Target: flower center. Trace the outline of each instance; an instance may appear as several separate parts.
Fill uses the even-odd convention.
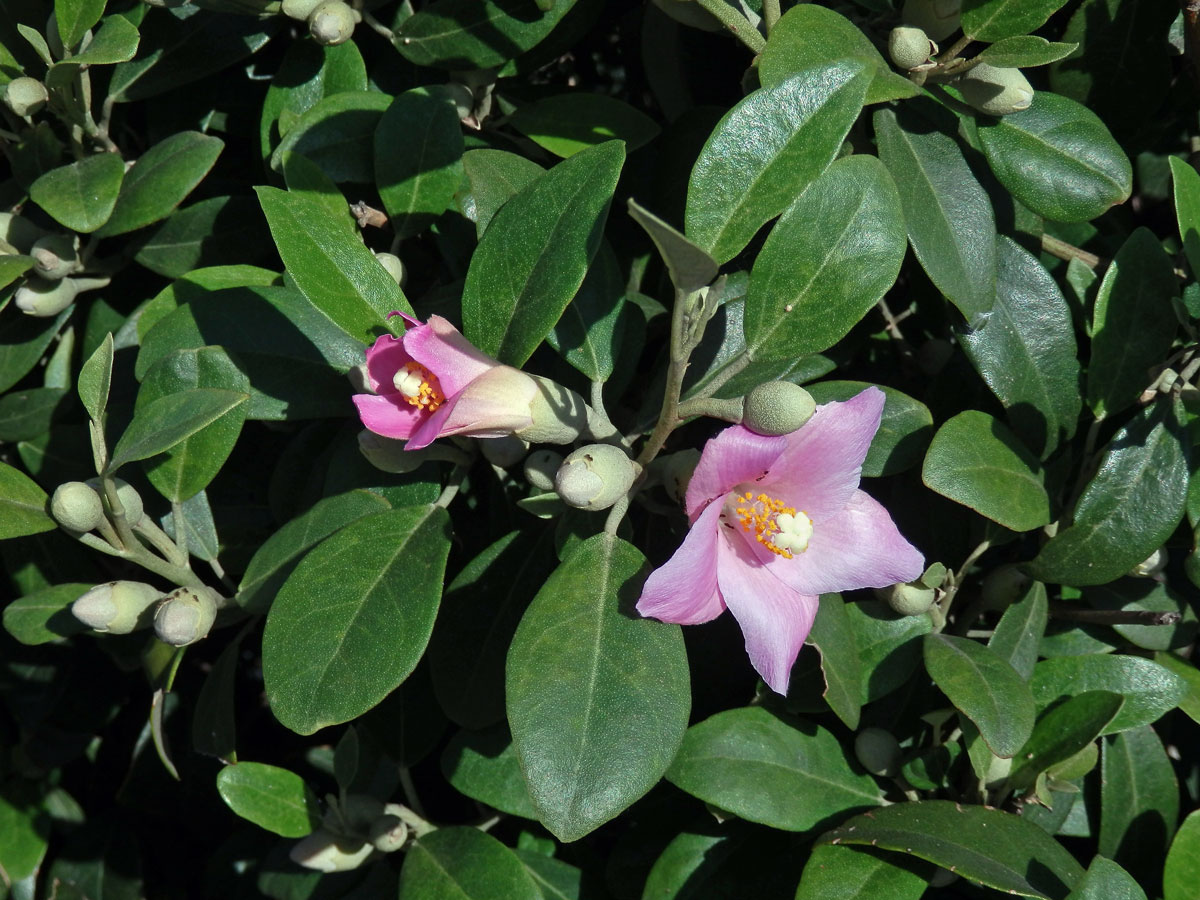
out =
[[[423,366],[415,361],[409,361],[393,376],[393,385],[409,404],[429,412],[436,410],[445,400],[436,376]]]
[[[813,522],[806,513],[786,505],[782,501],[763,493],[754,494],[751,490],[731,497],[727,509],[747,533],[753,532],[756,540],[771,552],[788,559],[806,550],[813,533]]]

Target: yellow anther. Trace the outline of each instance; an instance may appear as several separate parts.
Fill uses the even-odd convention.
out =
[[[749,490],[734,499],[733,511],[745,532],[754,534],[756,540],[771,552],[788,559],[793,558],[795,552],[803,552],[807,547],[813,531],[811,519],[805,514],[764,493],[755,494]]]
[[[429,412],[436,410],[445,400],[436,376],[416,361],[409,361],[393,376],[393,385],[409,404]]]

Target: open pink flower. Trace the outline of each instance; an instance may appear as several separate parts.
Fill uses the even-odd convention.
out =
[[[685,496],[691,530],[670,560],[650,575],[636,608],[642,615],[680,624],[700,624],[730,608],[742,628],[751,662],[768,686],[784,695],[787,691],[791,668],[811,628],[820,594],[914,580],[923,573],[923,556],[899,534],[886,509],[858,488],[862,463],[880,423],[885,397],[878,388],[869,388],[848,401],[823,404],[802,428],[786,436],[761,436],[742,426],[729,427],[706,444]]]
[[[537,382],[523,371],[501,364],[477,349],[447,320],[435,314],[424,324],[404,315],[409,326],[401,338],[383,334],[366,353],[367,380],[373,394],[357,394],[353,398],[364,426],[371,431],[390,438],[405,439],[407,449],[421,449],[439,437],[462,435],[491,438],[502,437],[532,425],[531,405],[540,391]]]

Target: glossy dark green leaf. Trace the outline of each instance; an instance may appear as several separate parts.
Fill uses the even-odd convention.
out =
[[[55,0],[53,5],[59,40],[64,48],[72,51],[83,38],[86,32],[98,22],[104,10],[106,0]]]
[[[322,46],[313,41],[293,41],[289,46],[275,73],[263,103],[260,130],[261,151],[264,159],[269,159],[281,138],[287,134],[303,114],[324,98],[340,93],[362,93],[368,91],[368,81],[364,62],[355,42],[349,41],[333,46]]]
[[[652,239],[664,263],[677,290],[690,293],[710,284],[718,273],[719,266],[705,251],[698,247],[672,226],[644,208],[631,198],[628,202],[628,212],[637,221]]]
[[[745,247],[761,226],[784,211],[795,197],[832,162],[860,111],[872,74],[860,61],[846,60],[800,72],[775,86],[756,90],[737,104],[716,126],[694,165],[689,182],[685,224],[685,235],[720,263],[728,261]]]
[[[399,238],[414,235],[426,229],[450,206],[463,178],[463,144],[462,129],[454,101],[443,90],[422,87],[398,94],[381,118],[374,134],[374,163],[375,181],[394,230]]]
[[[534,850],[526,850],[518,848],[515,852],[541,893],[542,900],[580,900],[582,877],[580,869],[554,857],[545,856]]]
[[[580,288],[545,340],[569,363],[592,381],[607,381],[611,376],[627,328],[635,316],[639,321],[642,317],[624,298],[625,288],[616,256],[608,245],[602,244]]]
[[[964,0],[961,16],[961,23],[964,33],[974,39],[986,41],[997,41],[1017,35],[1024,35],[1039,28],[1059,8],[1065,4],[1067,0]]]
[[[925,405],[896,389],[863,381],[818,381],[806,388],[818,404],[847,400],[871,386],[882,390],[886,398],[880,426],[873,439],[862,467],[864,477],[884,477],[906,470],[921,461],[933,433],[931,414]]]
[[[596,251],[625,154],[620,142],[608,142],[581,152],[560,163],[509,200],[494,217],[472,257],[462,293],[464,333],[478,348],[508,364],[519,366],[525,362],[549,332],[579,288]]]
[[[789,724],[759,706],[723,711],[688,729],[682,747],[667,773],[667,779],[687,793],[748,820],[788,831],[806,831],[832,816],[882,803],[882,796],[874,780],[853,770],[835,736],[812,723]]]
[[[819,838],[822,843],[843,844],[867,844],[916,856],[951,870],[963,878],[1016,895],[1054,900],[1064,900],[1084,872],[1069,852],[1043,830],[1015,815],[988,807],[965,805],[946,800],[932,800],[914,803],[901,803],[855,817]]]
[[[381,267],[371,251],[356,237],[327,216],[321,206],[304,197],[261,185],[257,191],[272,234],[288,272],[302,293],[332,322],[349,335],[367,344],[386,330],[387,313],[398,310],[411,312],[411,308],[395,280]]]
[[[1173,194],[1179,233],[1188,262],[1194,278],[1200,271],[1200,175],[1195,168],[1184,161],[1175,157],[1170,157],[1169,162],[1173,185]]]
[[[1014,531],[1027,531],[1043,526],[1051,520],[1049,500],[1044,485],[1044,474],[1038,461],[1006,426],[984,413],[969,409],[944,423],[933,438],[925,457],[922,472],[923,482],[934,491],[968,507]]]
[[[269,612],[263,638],[263,676],[271,709],[284,726],[305,735],[326,726],[348,721],[371,709],[408,677],[425,651],[440,601],[444,569],[449,547],[449,518],[439,506],[400,508],[362,518],[348,525],[310,552],[283,584]]]
[[[540,146],[556,156],[564,158],[611,139],[623,140],[628,152],[633,152],[657,136],[660,129],[653,119],[622,100],[602,94],[579,91],[573,93],[554,95],[520,107],[510,118],[511,125]]]
[[[79,597],[94,586],[87,583],[67,583],[48,587],[23,596],[6,606],[3,611],[3,625],[5,630],[23,645],[34,646],[52,642],[86,630],[86,626],[71,613],[69,607]]]
[[[824,698],[836,715],[851,730],[858,729],[864,680],[853,629],[845,603],[839,594],[825,594],[820,597],[817,615],[807,641],[816,647],[821,657],[821,666],[825,681]]]
[[[21,255],[7,255],[0,258],[0,288],[6,287],[34,266],[34,261],[31,256]]]
[[[876,157],[856,154],[837,161],[804,188],[776,223],[754,263],[745,308],[745,332],[748,350],[755,359],[790,358],[827,349],[850,331],[894,284],[908,247],[899,195],[890,175]]]
[[[873,702],[905,685],[922,661],[922,637],[931,631],[933,625],[927,616],[902,616],[893,612],[882,601],[869,600],[847,605],[846,611],[853,629],[863,674],[863,703]]]
[[[463,196],[460,202],[464,215],[476,223],[477,236],[482,236],[495,214],[507,200],[533,183],[545,171],[538,164],[514,153],[500,150],[482,149],[467,151],[463,156],[463,167],[469,186],[469,192]]]
[[[429,680],[427,665],[418,665],[411,676],[364,717],[363,723],[375,740],[397,764],[410,767],[424,760],[440,742],[449,723],[438,705]]]
[[[874,900],[885,897],[889,900],[919,900],[928,885],[926,879],[899,864],[899,859],[893,855],[841,845],[821,844],[812,848],[795,895],[795,900]]]
[[[348,230],[357,233],[357,224],[345,196],[333,181],[315,164],[299,153],[289,152],[284,157],[282,167],[284,177],[289,194],[301,195],[319,205],[326,211],[331,221],[341,224]]]
[[[76,70],[82,66],[108,65],[125,62],[134,59],[140,43],[140,36],[137,28],[126,18],[118,13],[104,19],[90,43],[82,51],[57,65],[55,69],[62,68],[73,77]],[[53,69],[49,77],[53,78],[55,73]]]
[[[1043,709],[1064,698],[1094,691],[1107,691],[1124,697],[1124,705],[1104,730],[1103,734],[1114,734],[1152,723],[1176,706],[1186,691],[1186,683],[1177,675],[1155,662],[1134,656],[1092,653],[1087,655],[1057,657],[1039,662],[1035,669],[1031,687],[1035,702]]]
[[[1200,723],[1200,670],[1173,653],[1160,651],[1154,654],[1153,660],[1179,677],[1185,685],[1185,692],[1177,707],[1195,721]]]
[[[1071,526],[1059,530],[1027,568],[1038,580],[1081,586],[1107,583],[1123,575],[1164,544],[1181,520],[1185,509],[1188,476],[1187,450],[1170,403],[1162,400],[1140,411],[1133,420],[1113,437],[1098,468],[1076,505]]]
[[[14,391],[0,397],[0,441],[23,441],[32,440],[49,431],[53,420],[67,393],[65,389],[45,387]]]
[[[107,471],[114,472],[127,463],[143,459],[165,452],[207,426],[249,399],[249,395],[240,391],[209,388],[198,388],[179,391],[154,399],[139,409],[113,450]]]
[[[935,632],[924,637],[924,657],[927,670],[935,683],[958,709],[972,721],[993,753],[1002,758],[1011,758],[1024,746],[1034,728],[1035,714],[1034,701],[1027,684],[1006,660],[986,646],[970,639]]]
[[[295,838],[305,836],[317,828],[320,823],[320,806],[316,796],[300,776],[286,769],[255,762],[242,762],[222,768],[217,776],[217,789],[222,799],[235,813],[267,830],[285,837]]]
[[[0,461],[0,532],[0,540],[24,536],[57,529],[57,525],[46,511],[48,496],[44,490],[22,472]]]
[[[191,728],[193,749],[198,753],[214,757],[226,763],[237,763],[236,740],[235,698],[237,670],[242,651],[240,636],[230,641],[216,659],[196,697]]]
[[[0,868],[8,883],[19,883],[36,874],[46,852],[49,834],[49,824],[48,817],[35,798],[27,796],[28,791],[21,791],[19,783],[10,786],[0,794],[0,833],[5,835],[4,841],[0,843]]]
[[[374,183],[373,138],[382,116],[393,100],[388,94],[368,91],[345,91],[326,96],[304,111],[290,128],[271,156],[271,167],[279,172],[287,153],[300,153],[316,164],[335,182]]]
[[[225,144],[218,138],[196,132],[185,131],[172,135],[147,150],[126,173],[111,214],[104,225],[95,232],[99,237],[111,237],[132,231],[166,218],[192,191],[204,178],[215,163]]]
[[[72,305],[54,318],[42,318],[9,313],[0,317],[0,392],[6,391],[23,378],[38,362],[73,311]]]
[[[448,782],[462,794],[502,812],[530,819],[537,818],[507,727],[501,724],[479,732],[462,730],[449,742],[442,754],[441,768]]]
[[[572,8],[576,0],[556,0],[547,11],[531,0],[435,0],[404,21],[396,37],[397,48],[412,64],[456,70],[470,70],[496,67],[532,48],[545,38]]]
[[[1039,448],[1043,457],[1050,455],[1060,443],[1074,435],[1081,406],[1079,367],[1071,312],[1056,283],[1040,262],[1008,237],[1001,236],[997,246],[997,273],[995,305],[980,328],[961,328],[959,335],[964,351],[982,377],[1008,411],[1012,427],[1030,447]]]
[[[1164,900],[1189,900],[1189,895],[1194,892],[1195,885],[1200,882],[1200,809],[1190,813],[1180,826],[1170,846],[1163,872],[1163,888]]]
[[[1044,38],[1031,35],[1024,35],[1005,38],[979,51],[978,58],[996,67],[1010,68],[1029,67],[1046,65],[1064,58],[1072,53],[1079,45],[1049,41]]]
[[[1108,737],[1102,742],[1100,784],[1100,824],[1097,847],[1099,853],[1116,861],[1157,894],[1155,885],[1161,873],[1167,850],[1175,831],[1180,809],[1179,786],[1172,763],[1157,734],[1148,725]]]
[[[805,69],[847,58],[863,62],[873,76],[864,102],[870,104],[915,96],[921,91],[913,82],[894,72],[863,31],[843,15],[825,7],[812,4],[795,5],[786,12],[770,31],[766,47],[760,56],[758,66],[760,83],[765,87],[773,87],[789,77]]]
[[[892,176],[900,194],[908,236],[914,252],[933,284],[959,309],[969,325],[975,326],[983,313],[992,308],[995,291],[995,220],[989,197],[972,172],[957,141],[917,115],[880,108],[873,119],[880,158]]]
[[[208,198],[177,210],[142,243],[134,258],[141,265],[168,278],[180,277],[209,263],[257,262],[271,256],[269,236],[257,202],[251,196],[239,195]]]
[[[1050,707],[1039,715],[1031,735],[1014,760],[1009,783],[1019,789],[1032,787],[1038,775],[1053,767],[1070,759],[1097,739],[1121,709],[1124,701],[1120,695],[1106,691],[1085,691]]]
[[[439,828],[421,837],[406,852],[399,885],[398,900],[526,900],[541,900],[541,894],[522,862],[512,851],[488,834],[473,827],[456,826]]]
[[[1087,871],[1067,900],[1146,900],[1146,894],[1130,874],[1119,865],[1103,856],[1097,855],[1093,860]]]
[[[125,174],[124,164],[119,156],[109,153],[100,153],[52,170],[41,176],[30,186],[30,196],[47,214],[69,229],[83,233],[91,233],[106,223],[114,208]]]
[[[80,367],[77,386],[79,397],[90,417],[94,420],[101,420],[107,405],[111,384],[114,353],[114,342],[112,333],[108,331],[100,344],[89,358]]]
[[[238,265],[208,267],[189,272],[166,287],[142,307],[136,323],[138,343],[143,343],[154,325],[185,303],[208,296],[213,291],[237,287],[265,287],[279,284],[282,279],[277,273],[258,267]],[[139,376],[144,375],[151,365],[166,353],[160,353],[152,360],[148,359],[134,373]],[[229,348],[225,339],[210,341]],[[241,307],[246,305],[245,300],[229,304]],[[209,342],[202,341],[189,346],[202,346]],[[171,349],[183,349],[182,345]]]
[[[1038,657],[1039,644],[1046,627],[1048,615],[1048,602],[1045,584],[1034,581],[1023,596],[1004,611],[988,642],[988,648],[1009,663],[1023,679],[1028,680],[1033,673]]]
[[[609,534],[599,534],[578,545],[544,584],[520,622],[507,656],[506,703],[514,742],[539,819],[561,840],[576,840],[623,811],[658,782],[682,741],[690,706],[689,671],[679,627],[632,616],[628,612],[640,590],[645,559],[633,546]]]

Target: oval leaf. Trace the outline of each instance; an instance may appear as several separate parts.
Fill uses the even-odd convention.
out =
[[[454,70],[471,70],[497,67],[535,46],[547,36],[575,4],[575,0],[556,0],[552,4],[536,3],[531,0],[436,0],[405,20],[396,37],[396,48],[411,62],[419,66],[429,66]]]
[[[1142,883],[1153,884],[1158,880],[1179,815],[1179,786],[1172,763],[1155,731],[1148,725],[1106,738],[1102,743],[1100,782],[1100,823],[1097,847],[1099,853],[1117,861]]]
[[[1124,701],[1120,695],[1105,691],[1085,691],[1049,708],[1039,716],[1029,740],[1021,749],[1010,775],[1010,784],[1019,789],[1033,786],[1038,775],[1055,765],[1070,759],[1095,741],[1120,710]]]
[[[1180,827],[1171,844],[1163,872],[1163,886],[1164,900],[1189,900],[1189,896],[1200,881],[1200,809],[1190,813]]]
[[[55,529],[57,525],[46,511],[48,496],[44,490],[22,472],[0,461],[0,532],[0,540],[34,534]]]
[[[29,188],[31,199],[57,221],[71,230],[83,233],[91,233],[106,223],[114,208],[125,174],[124,164],[116,153],[100,153],[52,170],[39,177]]]
[[[3,611],[3,625],[6,631],[21,643],[30,646],[45,644],[87,630],[86,626],[70,612],[70,607],[73,602],[94,586],[87,583],[68,583],[47,587],[33,592],[9,604]]]
[[[286,135],[271,156],[270,165],[276,171],[281,171],[284,160],[289,153],[299,153],[314,163],[334,182],[370,183],[374,180],[373,137],[383,114],[393,100],[390,96],[374,91],[345,91],[324,97],[305,110],[287,131]]]
[[[441,763],[442,772],[451,785],[462,794],[505,813],[530,819],[537,818],[507,726],[499,725],[480,732],[462,731],[453,737],[442,754]]]
[[[209,388],[197,388],[173,393],[156,399],[139,409],[117,443],[107,468],[108,473],[115,472],[126,463],[150,457],[168,450],[248,400],[250,396],[244,392]]]
[[[1016,35],[1023,35],[1035,30],[1045,23],[1054,12],[1065,4],[1067,0],[965,0],[962,4],[961,23],[964,33],[974,39],[988,41],[996,41]]]
[[[928,884],[926,878],[901,865],[895,856],[848,846],[823,844],[813,847],[796,891],[795,900],[875,900],[884,896],[890,900],[920,900]]]
[[[1103,730],[1102,734],[1113,734],[1151,723],[1175,707],[1187,690],[1184,680],[1154,661],[1131,656],[1094,653],[1080,656],[1067,656],[1044,660],[1036,666],[1030,686],[1037,706],[1043,709],[1065,698],[1093,691],[1106,691],[1125,697],[1122,708]]]
[[[224,767],[217,775],[217,790],[225,804],[241,817],[284,837],[295,838],[307,835],[319,826],[321,817],[319,800],[301,777],[289,770],[261,763],[243,762]]]
[[[520,107],[510,118],[510,124],[540,146],[557,156],[565,158],[610,139],[625,141],[627,151],[631,152],[648,143],[658,135],[659,129],[655,122],[636,108],[614,97],[584,91],[548,97]]]

